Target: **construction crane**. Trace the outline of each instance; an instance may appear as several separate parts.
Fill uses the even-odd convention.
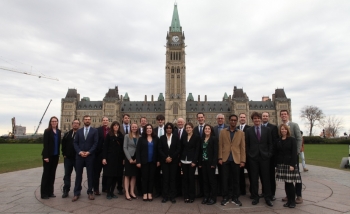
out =
[[[58,81],[60,80],[56,78],[43,75],[34,74],[27,72],[22,71],[10,68],[8,68],[0,66],[0,69],[9,71],[17,73],[25,74],[27,75],[36,76],[40,78],[44,78]]]
[[[51,99],[42,117],[39,123],[35,132],[32,136],[35,136],[37,133],[40,126],[42,122],[43,118],[45,115],[50,104],[52,100],[53,99]]]
[[[9,132],[9,138],[14,139],[15,138],[16,130],[16,126],[15,117],[13,117],[12,119],[11,117],[12,127],[12,132]]]

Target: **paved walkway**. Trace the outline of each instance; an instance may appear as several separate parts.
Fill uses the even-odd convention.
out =
[[[302,173],[303,185],[303,193],[304,203],[299,205],[294,209],[284,208],[281,199],[285,196],[283,183],[278,183],[276,194],[277,199],[272,208],[265,205],[264,200],[260,200],[259,204],[255,206],[251,205],[251,201],[248,196],[239,197],[244,206],[238,207],[232,204],[221,206],[220,203],[210,206],[200,204],[201,200],[197,199],[193,204],[185,204],[181,198],[177,198],[177,204],[166,203],[162,203],[160,198],[154,199],[153,202],[144,202],[140,199],[130,201],[126,201],[122,196],[117,199],[107,200],[104,195],[99,196],[93,201],[89,201],[84,190],[87,187],[86,178],[83,187],[82,195],[77,202],[71,202],[72,196],[72,191],[67,199],[61,199],[61,190],[63,182],[63,164],[59,164],[57,171],[57,177],[55,185],[55,193],[58,197],[45,200],[40,199],[40,183],[42,172],[42,167],[15,172],[0,174],[0,212],[3,213],[124,213],[122,214],[135,213],[139,214],[146,213],[234,213],[262,213],[266,214],[273,213],[323,213],[327,214],[334,213],[350,213],[350,171],[346,171],[308,165],[309,172]]]

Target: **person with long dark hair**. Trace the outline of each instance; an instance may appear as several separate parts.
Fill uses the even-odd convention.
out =
[[[218,140],[215,136],[213,127],[206,123],[203,128],[204,133],[204,137],[201,142],[201,145],[199,159],[199,167],[202,168],[203,182],[203,187],[204,197],[202,201],[202,204],[212,205],[216,203],[217,197],[217,184],[215,174],[217,164],[218,156]]]
[[[285,191],[288,199],[287,203],[283,205],[284,207],[295,208],[296,204],[295,199],[295,188],[293,183],[301,183],[300,175],[296,166],[297,162],[296,157],[297,159],[297,148],[296,139],[291,136],[290,131],[288,125],[282,124],[279,130],[280,138],[276,141],[275,152],[277,166],[276,175],[276,180],[280,181],[285,182]]]
[[[103,148],[103,158],[102,163],[104,166],[104,174],[107,178],[107,199],[117,198],[118,197],[114,194],[114,190],[117,182],[117,176],[123,176],[123,166],[124,154],[123,147],[124,137],[120,130],[120,125],[117,121],[113,121],[111,125],[108,133],[105,140]]]
[[[158,168],[160,164],[157,158],[157,151],[159,138],[157,136],[155,132],[154,134],[153,128],[151,124],[146,124],[142,136],[139,140],[136,151],[136,159],[137,167],[141,169],[142,183],[143,195],[143,201],[152,201],[153,197],[152,195],[154,184],[154,175],[157,166]]]
[[[177,193],[176,188],[176,175],[178,164],[179,156],[181,149],[181,145],[178,136],[173,134],[174,127],[172,123],[167,123],[165,126],[165,132],[166,134],[160,137],[160,143],[158,144],[158,148],[161,164],[162,173],[163,177],[163,190],[162,194],[163,198],[162,203],[166,203],[169,199],[172,203],[176,203],[175,197]]]
[[[41,199],[48,199],[51,197],[56,197],[54,194],[54,184],[57,166],[58,164],[60,152],[61,136],[61,132],[58,128],[58,118],[54,116],[50,118],[48,128],[44,130],[43,141],[43,148],[42,152],[43,166],[43,171],[41,183]]]
[[[195,198],[195,176],[196,166],[198,161],[198,157],[200,148],[200,144],[201,138],[197,135],[193,135],[193,124],[189,122],[190,123],[186,123],[185,128],[187,133],[187,137],[182,139],[181,146],[181,165],[183,173],[183,179],[182,183],[184,192],[183,193],[185,203],[193,203]]]
[[[135,153],[138,141],[140,136],[139,133],[138,125],[134,122],[131,126],[130,133],[125,135],[124,140],[124,144],[123,149],[124,147],[125,161],[125,174],[124,172],[125,177],[124,180],[125,198],[130,201],[133,199],[137,199],[137,198],[134,191],[135,189],[136,177],[138,173],[138,170],[136,166],[136,157]]]

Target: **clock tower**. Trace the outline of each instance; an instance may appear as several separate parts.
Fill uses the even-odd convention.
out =
[[[166,49],[165,84],[165,115],[166,121],[173,122],[178,118],[181,117],[186,120],[186,75],[185,52],[185,37],[181,27],[177,8],[177,4],[175,2],[173,13],[172,22],[166,37]]]

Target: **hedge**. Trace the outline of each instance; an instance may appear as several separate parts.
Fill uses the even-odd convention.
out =
[[[0,144],[5,144],[3,143],[10,144],[42,144],[43,142],[43,138],[41,137],[36,137],[34,138],[30,138],[14,139],[8,139],[0,138]]]
[[[310,137],[304,136],[304,144],[350,144],[350,139],[342,138],[323,138],[316,136],[312,136]]]

